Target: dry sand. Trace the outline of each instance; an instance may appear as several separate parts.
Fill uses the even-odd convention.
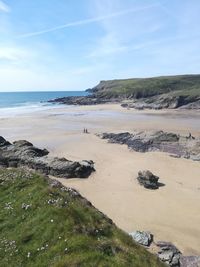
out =
[[[93,203],[93,205],[109,216],[121,228],[128,232],[136,230],[150,230],[154,235],[156,240],[172,241],[184,254],[200,254],[200,163],[184,159],[171,158],[167,154],[154,152],[150,153],[140,153],[129,151],[126,146],[115,144],[109,144],[104,140],[99,139],[95,134],[105,131],[111,132],[130,131],[136,129],[158,129],[183,133],[190,132],[195,135],[200,135],[200,112],[168,111],[136,111],[123,109],[117,105],[100,105],[88,107],[71,107],[52,109],[41,112],[36,112],[16,117],[0,119],[1,135],[12,141],[18,139],[27,139],[36,145],[48,148],[52,154],[65,157],[72,160],[90,159],[94,160],[96,172],[87,179],[59,179],[64,185],[76,188],[84,196]],[[138,171],[148,169],[160,177],[160,182],[166,184],[158,190],[150,191],[138,185],[136,178]],[[91,133],[87,135],[82,133],[83,127],[87,127]]]

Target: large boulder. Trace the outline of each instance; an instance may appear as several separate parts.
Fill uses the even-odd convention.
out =
[[[59,158],[46,156],[50,153],[45,149],[40,149],[36,147],[31,143],[25,140],[16,141],[12,144],[8,142],[3,138],[0,138],[0,144],[3,144],[0,147],[0,167],[27,167],[38,171],[42,173],[47,175],[51,175],[64,178],[75,178],[73,177],[82,178],[86,178],[95,170],[93,161],[89,161],[85,160],[78,162],[71,161],[64,158]]]
[[[140,231],[136,231],[128,234],[134,239],[134,241],[144,246],[150,246],[151,242],[152,244],[153,239],[153,235],[149,232]]]
[[[94,170],[94,162],[92,161],[87,161],[85,160],[78,162],[71,161],[64,158],[60,158],[54,157],[56,158],[47,157],[43,157],[45,158],[34,158],[33,160],[29,160],[23,163],[24,164],[31,168],[41,172],[45,174],[63,178],[76,178],[74,177],[81,178],[87,178]]]
[[[146,171],[140,171],[139,170],[137,179],[139,183],[139,184],[143,186],[148,189],[158,189],[159,187],[159,182],[158,184],[159,177],[155,175],[151,172],[148,170],[144,170]]]
[[[159,249],[158,254],[159,259],[164,262],[170,266],[175,267],[179,267],[180,265],[180,261],[181,253],[172,243],[163,241],[160,241],[155,244],[157,245]]]
[[[8,151],[10,150],[16,153],[14,154],[17,155],[19,157],[41,157],[45,156],[49,154],[49,151],[45,149],[40,149],[34,146],[33,145],[33,144],[25,140],[21,140],[13,142],[13,145],[10,146],[8,150]]]

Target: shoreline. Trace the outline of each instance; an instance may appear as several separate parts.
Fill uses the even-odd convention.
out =
[[[136,230],[150,230],[154,235],[156,240],[172,241],[185,255],[200,254],[200,217],[199,213],[200,207],[200,198],[199,194],[200,186],[199,174],[200,170],[199,163],[184,159],[171,158],[167,154],[156,152],[140,153],[128,150],[126,146],[115,144],[110,144],[94,135],[98,133],[107,132],[131,131],[135,129],[143,130],[150,129],[156,129],[187,134],[189,130],[194,135],[200,135],[200,127],[197,123],[200,117],[200,113],[196,111],[191,112],[162,110],[156,111],[141,111],[127,110],[116,104],[104,104],[100,105],[79,107],[75,106],[51,108],[42,112],[38,111],[24,115],[8,118],[0,119],[1,127],[1,135],[12,141],[19,139],[25,139],[40,147],[45,147],[49,150],[51,155],[62,157],[72,160],[90,159],[94,160],[96,172],[87,179],[58,179],[65,185],[75,188],[97,208],[110,217],[119,227],[128,232]],[[149,191],[139,186],[135,178],[138,171],[148,169],[160,177],[160,181],[167,185],[156,191]],[[82,133],[84,127],[88,128],[90,134],[86,135]]]

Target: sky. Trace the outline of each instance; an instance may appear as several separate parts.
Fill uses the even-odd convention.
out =
[[[199,29],[200,21],[200,0],[195,0],[0,0],[0,91],[15,91],[82,90],[93,87],[101,80],[168,75],[200,73],[200,33]]]

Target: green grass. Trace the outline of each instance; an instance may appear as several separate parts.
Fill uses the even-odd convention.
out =
[[[179,94],[183,94],[188,96],[193,95],[200,97],[200,75],[180,75],[178,76],[168,76],[149,78],[132,79],[116,80],[101,81],[100,84],[93,88],[94,92],[100,97],[107,98],[116,98],[120,97],[137,98],[144,98],[162,94],[170,93],[175,91],[179,91]]]
[[[50,186],[46,178],[26,171],[13,169],[13,170],[0,169],[0,267],[30,267],[34,266],[41,267],[53,266],[58,267],[89,266],[94,267],[99,266],[112,267],[127,267],[131,266],[136,267],[157,267],[165,266],[143,248],[135,244],[130,237],[110,222],[110,220],[97,210],[81,197],[61,188]],[[23,204],[31,206],[26,209],[21,208]]]

